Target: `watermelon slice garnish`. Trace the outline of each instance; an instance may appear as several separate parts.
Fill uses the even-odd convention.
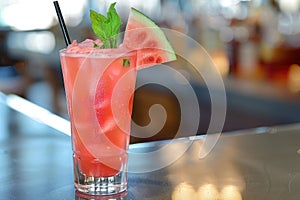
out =
[[[171,61],[176,60],[176,55],[173,48],[170,43],[163,31],[148,17],[139,11],[132,7],[130,13],[128,20],[125,32],[123,44],[127,47],[132,50],[137,50],[137,70],[141,69],[156,65],[157,64],[163,63]]]

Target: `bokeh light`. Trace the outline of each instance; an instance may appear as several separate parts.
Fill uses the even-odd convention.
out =
[[[0,18],[3,24],[10,27],[15,30],[21,31],[36,30],[47,29],[56,24],[57,24],[56,15],[53,5],[53,1],[43,0],[27,0],[25,1],[17,0],[3,7]],[[84,11],[87,1],[83,0],[75,0],[77,1],[69,0],[59,1],[66,23],[70,26],[77,26],[82,20]]]

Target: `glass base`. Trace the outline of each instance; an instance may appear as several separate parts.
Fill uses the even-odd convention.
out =
[[[91,195],[79,192],[77,189],[75,192],[75,200],[128,200],[128,195],[126,191],[116,194],[111,195],[99,196]]]
[[[74,170],[74,184],[76,189],[80,192],[91,195],[110,195],[117,194],[123,192],[127,189],[127,173],[125,169],[125,171],[121,171],[117,174],[113,176],[105,177],[98,177],[88,176],[81,172],[77,165]]]
[[[81,192],[84,193],[92,195],[110,195],[119,193],[125,191],[127,187],[127,183],[124,179],[124,172],[121,172],[117,174],[117,175],[109,177],[102,177],[98,178],[87,176],[83,174],[80,173],[77,180],[76,181],[76,177],[75,180],[74,184],[76,189]]]

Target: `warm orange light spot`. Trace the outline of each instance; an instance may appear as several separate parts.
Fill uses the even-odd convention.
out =
[[[221,75],[221,76],[225,77],[224,76],[228,75],[229,71],[229,61],[227,57],[224,52],[220,51],[218,51],[213,53],[212,52],[211,56],[214,63],[217,69]]]
[[[197,195],[199,200],[214,200],[218,199],[219,195],[219,193],[215,185],[211,184],[205,184],[198,188]]]
[[[192,200],[196,200],[196,193],[192,185],[191,185],[187,183],[183,182],[176,186],[172,194],[172,200],[183,200],[187,199]]]
[[[295,92],[295,93],[300,91],[300,66],[296,64],[294,64],[289,67],[288,75],[288,79],[287,81],[289,90],[293,92]]]
[[[220,194],[220,199],[225,200],[242,200],[242,197],[240,192],[238,188],[237,187],[237,186],[232,185],[228,185],[226,186],[222,189],[222,190]]]

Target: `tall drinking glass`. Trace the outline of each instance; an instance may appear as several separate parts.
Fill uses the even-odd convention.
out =
[[[126,50],[125,48],[118,48],[114,49],[96,49],[87,53],[83,52],[69,52],[67,48],[60,51],[60,58],[62,66],[65,88],[71,125],[71,129],[74,169],[74,180],[75,188],[81,192],[93,195],[104,195],[115,194],[126,190],[127,184],[127,151],[129,143],[131,115],[136,77],[136,52]]]

